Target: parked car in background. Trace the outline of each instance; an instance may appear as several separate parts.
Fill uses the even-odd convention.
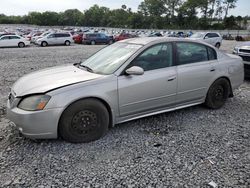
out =
[[[26,39],[20,36],[16,35],[4,35],[0,37],[0,47],[18,47],[22,48],[26,46],[30,45],[30,41],[29,41]]]
[[[134,34],[124,33],[122,33],[120,34],[116,36],[115,36],[114,40],[117,41],[119,41],[131,38],[135,38],[138,36]]]
[[[234,40],[234,37],[230,34],[226,34],[221,37],[225,40]]]
[[[220,48],[220,47],[222,43],[222,38],[220,34],[219,33],[209,32],[198,32],[194,34],[189,38],[193,40],[198,40],[203,41],[218,48]]]
[[[36,40],[36,44],[37,44],[43,47],[50,45],[64,45],[68,46],[72,43],[74,42],[73,39],[72,35],[71,34],[67,32],[68,33],[60,32],[61,33],[57,32],[59,33],[55,33],[47,34],[49,35],[42,37],[44,38],[40,38]]]
[[[150,37],[162,37],[163,35],[159,32],[153,32],[155,33],[151,33],[147,36]]]
[[[12,87],[7,104],[7,117],[16,124],[22,134],[33,139],[48,139],[60,137],[70,142],[88,142],[99,139],[107,132],[108,128],[120,123],[148,116],[205,103],[207,107],[214,109],[221,108],[229,97],[233,97],[233,90],[239,87],[243,82],[244,72],[241,58],[235,55],[226,54],[207,44],[183,39],[156,37],[146,37],[120,41],[101,50],[83,62],[72,65],[61,66],[43,70],[29,74],[19,79]]]
[[[73,38],[74,42],[78,44],[82,44],[83,34],[84,33],[78,33],[74,35]]]
[[[233,53],[239,55],[244,60],[244,64],[245,76],[246,78],[250,78],[250,43],[249,41],[247,42],[243,42],[234,47]]]
[[[0,37],[6,35],[17,35],[14,33],[0,33]]]
[[[45,33],[40,33],[34,34],[31,38],[31,42],[34,43],[35,43],[36,40],[40,38],[42,38],[52,32],[43,32]]]
[[[102,33],[85,33],[83,36],[82,43],[85,44],[89,44],[93,45],[98,44],[111,44],[115,41],[114,40],[113,36],[107,36],[106,34]]]

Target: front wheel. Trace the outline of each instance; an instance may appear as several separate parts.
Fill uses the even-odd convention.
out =
[[[71,42],[70,44],[70,41],[65,41],[65,45],[68,46],[70,46]]]
[[[217,80],[210,86],[210,87],[207,94],[206,98],[205,103],[206,106],[212,109],[218,109],[222,107],[225,103],[229,96],[230,92],[230,84],[227,79],[222,78]]]
[[[48,43],[44,41],[41,43],[42,48],[43,47],[49,46],[48,45]]]
[[[216,43],[215,47],[219,49],[221,45],[220,43]]]
[[[91,41],[91,45],[95,45],[97,43],[95,41]]]
[[[25,47],[25,44],[22,42],[21,41],[18,45],[19,48],[21,48]]]
[[[59,124],[59,134],[64,140],[75,143],[84,143],[96,140],[100,138],[107,132],[109,123],[109,114],[104,104],[95,99],[85,99],[76,102],[70,105],[63,113],[60,119]]]

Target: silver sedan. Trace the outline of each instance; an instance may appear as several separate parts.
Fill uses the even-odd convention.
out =
[[[228,97],[233,97],[233,90],[239,87],[243,82],[244,76],[242,59],[237,56],[226,54],[207,44],[183,39],[169,38],[136,38],[118,42],[101,50],[85,61],[78,64],[50,68],[29,74],[19,79],[12,87],[7,104],[7,114],[9,119],[14,122],[24,136],[35,139],[47,139],[61,137],[70,142],[89,142],[98,139],[104,135],[108,129],[116,124],[144,117],[205,103],[208,108],[217,109],[223,106]]]

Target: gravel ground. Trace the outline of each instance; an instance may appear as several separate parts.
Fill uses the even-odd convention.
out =
[[[221,187],[235,187],[250,188],[250,182],[250,82],[246,81],[235,93],[235,97],[229,100],[221,110],[210,110],[202,106],[198,106],[133,121],[119,125],[111,129],[105,137],[97,141],[86,144],[75,144],[67,143],[61,140],[54,140],[32,141],[21,136],[10,121],[6,119],[4,111],[9,88],[20,76],[38,69],[61,64],[74,63],[86,58],[104,46],[92,46],[77,45],[69,47],[49,47],[45,48],[35,47],[20,49],[12,48],[0,49],[0,187],[124,187],[209,187],[209,183],[214,183]],[[231,51],[235,43],[234,41],[225,41],[221,50]]]

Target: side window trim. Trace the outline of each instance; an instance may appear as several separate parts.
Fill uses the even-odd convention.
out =
[[[172,66],[169,66],[172,67],[177,66],[175,55],[176,54],[175,51],[175,47],[174,43],[176,42],[163,42],[161,43],[155,44],[151,46],[146,48],[138,54],[135,58],[130,61],[128,65],[127,65],[119,76],[121,76],[126,75],[125,71],[129,68],[132,62],[138,57],[150,48],[151,48],[158,45],[170,44],[172,48]],[[148,70],[151,71],[158,70],[160,69],[155,69],[153,70]],[[165,67],[165,68],[169,68],[170,67]]]
[[[207,61],[210,61],[209,59],[208,50],[208,46],[206,45],[200,44],[195,42],[189,41],[177,41],[176,43],[175,41],[174,48],[175,46],[174,52],[175,50],[175,58],[176,66],[190,65],[194,65],[194,64],[206,62],[206,61],[202,61],[189,63],[185,64],[181,64],[179,59],[178,50],[177,43],[183,43],[194,44],[198,45],[203,46],[206,48],[207,56]]]
[[[206,46],[207,50],[208,60],[210,61],[217,60],[218,59],[217,54],[217,52],[212,48],[208,46]],[[213,54],[215,58],[216,59],[211,59],[209,53],[209,49],[212,50]]]

